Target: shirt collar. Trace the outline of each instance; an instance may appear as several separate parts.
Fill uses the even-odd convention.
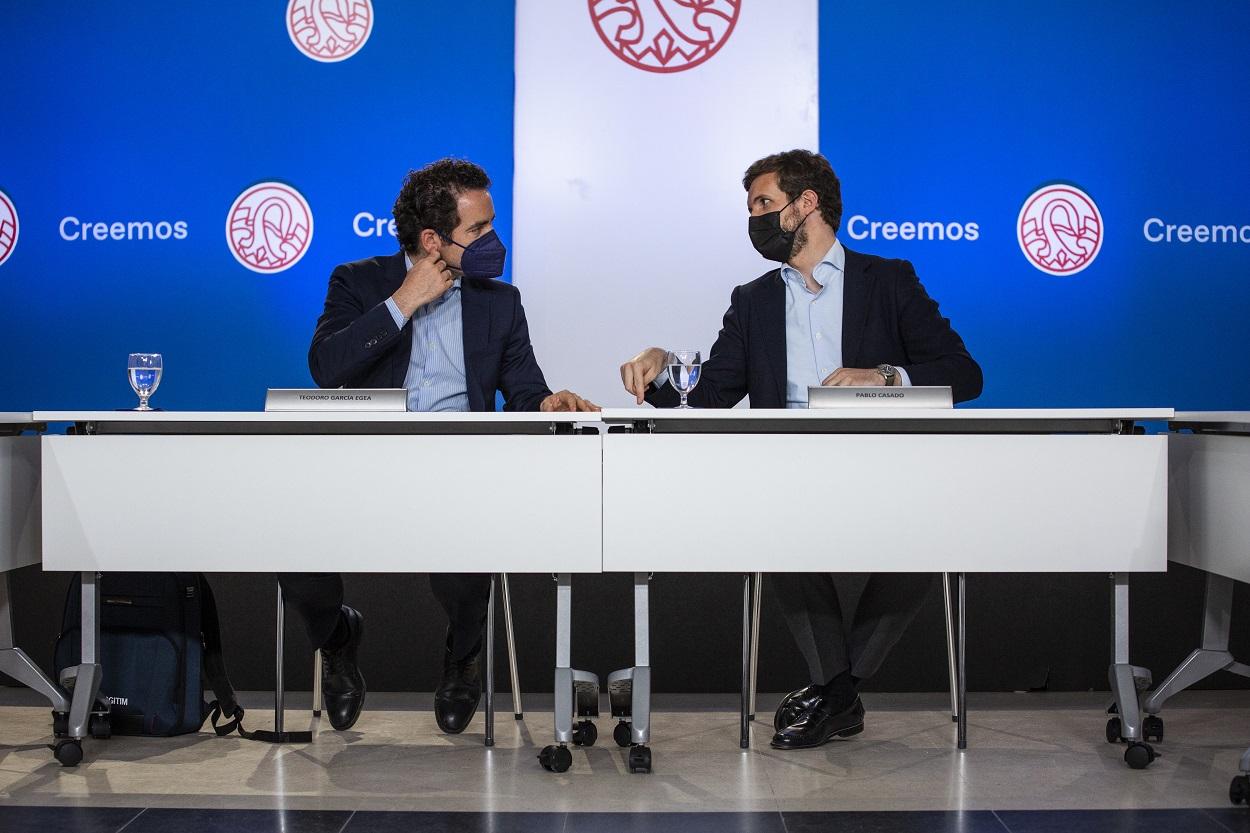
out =
[[[459,290],[461,287],[461,279],[456,277],[453,281],[452,286],[442,297],[446,297],[446,295],[455,290]],[[403,252],[405,268],[406,273],[412,269],[413,264],[407,252]]]
[[[837,238],[813,270],[813,275],[822,286],[828,281],[819,281],[818,272],[825,271],[820,268],[826,264],[839,273],[844,272],[845,256],[845,249]],[[795,268],[787,263],[781,269],[781,277],[787,281],[797,281],[800,285],[805,283],[802,274]]]

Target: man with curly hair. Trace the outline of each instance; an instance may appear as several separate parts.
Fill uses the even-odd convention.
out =
[[[596,411],[599,407],[568,391],[551,392],[536,361],[518,289],[501,281],[506,251],[493,227],[495,216],[488,175],[480,166],[464,160],[442,159],[408,174],[392,210],[401,251],[340,265],[332,271],[323,312],[317,323],[308,358],[312,376],[320,387],[407,388],[409,411],[493,411],[498,390],[508,411]],[[338,731],[352,727],[362,710],[366,688],[356,660],[364,623],[359,612],[343,604],[343,585],[339,574],[291,574],[280,576],[286,601],[302,615],[311,643],[323,650],[323,694],[330,723]],[[473,718],[482,692],[479,662],[490,583],[489,574],[431,573],[431,589],[448,617],[442,676],[435,698],[435,716],[443,732],[461,733]]]
[[[844,247],[837,237],[843,209],[839,181],[826,157],[804,149],[770,155],[750,165],[743,178],[749,214],[747,233],[760,255],[782,266],[734,289],[720,332],[688,401],[696,407],[733,407],[746,396],[753,408],[806,408],[809,386],[951,386],[956,402],[974,399],[982,393],[982,372],[953,328],[926,292],[909,262],[858,253]],[[873,574],[865,580],[827,574],[784,573],[770,576],[813,683],[785,697],[775,715],[772,746],[779,749],[811,748],[864,730],[864,710],[858,693],[861,682],[874,675],[915,616],[936,576],[932,574]],[[658,407],[673,407],[679,400],[667,377],[667,350],[653,346],[621,366],[623,386],[641,403],[645,400]],[[812,524],[820,524],[820,495],[794,494],[795,501],[811,501]],[[838,591],[853,601],[854,615],[845,622]]]

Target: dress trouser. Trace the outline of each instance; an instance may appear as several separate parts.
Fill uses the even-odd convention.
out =
[[[488,606],[490,587],[490,574],[461,574],[431,573],[429,579],[433,594],[448,616],[453,659],[458,660],[474,652],[479,644]],[[316,649],[326,645],[338,623],[344,594],[341,576],[335,573],[291,573],[278,575],[285,602],[299,614],[303,621],[310,644]]]
[[[812,573],[780,573],[770,575],[789,627],[808,666],[812,682],[824,684],[845,671],[862,680],[874,676],[889,653],[910,625],[936,580],[936,574],[882,573],[863,575]],[[843,615],[843,604],[855,610],[849,624]]]

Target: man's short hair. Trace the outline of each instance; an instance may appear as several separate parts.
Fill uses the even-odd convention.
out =
[[[842,212],[842,203],[839,180],[829,162],[823,155],[806,150],[798,149],[767,156],[753,163],[747,170],[743,179],[743,188],[749,191],[752,182],[760,176],[769,173],[777,173],[779,186],[789,201],[793,200],[806,190],[813,190],[819,198],[819,209],[824,219],[835,232],[839,229]]]
[[[413,253],[420,251],[420,235],[423,230],[430,229],[448,237],[460,221],[457,206],[457,198],[466,191],[490,188],[491,182],[483,168],[466,160],[444,158],[407,174],[393,208],[397,239],[405,251]]]

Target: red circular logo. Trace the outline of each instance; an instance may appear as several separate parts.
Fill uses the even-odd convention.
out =
[[[15,206],[5,192],[0,191],[0,266],[7,260],[16,246],[20,229],[19,222]]]
[[[742,0],[588,0],[590,14],[596,30],[606,46],[618,57],[635,67],[652,72],[667,73],[683,71],[703,63],[721,48],[732,32],[737,21]]]
[[[279,182],[264,182],[250,187],[237,197],[230,209],[226,222],[227,242],[236,259],[245,267],[259,273],[276,273],[291,267],[305,255],[313,233],[312,212],[305,198],[294,188]]]
[[[1036,268],[1051,275],[1062,276],[1076,274],[1090,265],[1100,252],[1103,236],[1103,222],[1098,207],[1087,193],[1072,185],[1050,185],[1037,190],[1027,198],[1019,214],[1017,226],[1018,242],[1025,255]]]
[[[286,18],[288,33],[295,46],[308,57],[321,62],[336,62],[352,57],[365,43],[371,34],[374,18],[371,0],[289,0]]]

